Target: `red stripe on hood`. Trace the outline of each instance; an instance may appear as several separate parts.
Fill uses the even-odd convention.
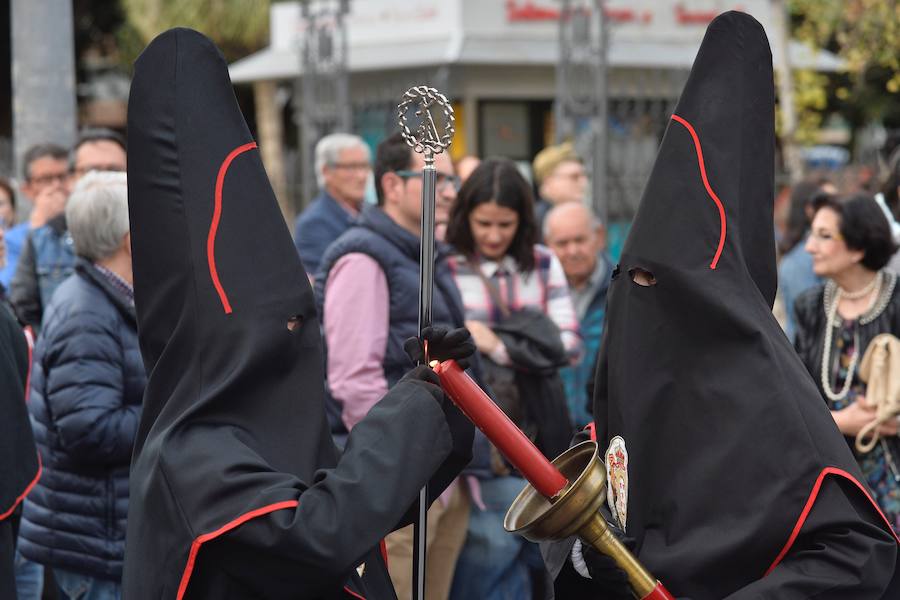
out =
[[[713,259],[710,265],[710,269],[716,269],[719,260],[723,250],[726,236],[726,216],[723,204],[713,190],[708,180],[700,141],[696,132],[692,125],[685,119],[673,113],[672,119],[682,125],[687,129],[693,140],[696,152],[701,178],[704,186],[707,192],[718,208],[720,219],[720,236],[718,246]]]
[[[254,141],[235,148],[229,153],[220,166],[216,180],[214,202],[214,211],[207,241],[207,256],[210,274],[214,286],[219,296],[226,314],[230,314],[232,309],[218,276],[215,260],[215,240],[222,210],[222,195],[225,175],[233,160],[240,154],[258,147]]]

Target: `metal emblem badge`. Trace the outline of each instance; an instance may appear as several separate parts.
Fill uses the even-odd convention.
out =
[[[624,439],[620,436],[615,436],[611,440],[605,454],[605,459],[607,474],[607,503],[613,518],[621,529],[625,532],[627,519],[628,481],[628,454]]]
[[[453,109],[448,99],[434,88],[426,86],[414,86],[406,92],[398,106],[398,118],[402,136],[412,149],[418,153],[424,153],[426,157],[439,154],[449,147],[455,132],[455,118]]]

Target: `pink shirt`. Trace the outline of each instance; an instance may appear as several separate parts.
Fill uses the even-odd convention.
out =
[[[342,405],[342,421],[350,431],[386,393],[388,388],[383,369],[389,326],[389,290],[385,273],[376,260],[363,253],[350,253],[340,258],[331,269],[325,287],[324,319],[323,326],[328,349],[327,376],[332,397]]]
[[[327,360],[327,378],[332,397],[342,405],[342,420],[349,432],[389,390],[383,368],[390,322],[390,298],[386,275],[377,261],[364,253],[350,253],[340,258],[331,269],[325,287],[324,320],[323,324],[328,351]],[[456,478],[440,496],[441,503],[446,506],[457,482]],[[474,494],[476,504],[484,510],[479,487]]]

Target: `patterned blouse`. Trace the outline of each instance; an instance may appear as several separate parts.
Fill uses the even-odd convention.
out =
[[[563,344],[573,364],[578,359],[582,351],[582,340],[579,334],[577,317],[562,266],[551,250],[541,245],[536,245],[534,249],[535,267],[531,273],[524,274],[519,271],[516,261],[508,255],[499,261],[476,258],[483,274],[493,284],[512,312],[528,307],[542,310],[560,329]],[[466,320],[482,321],[489,326],[497,324],[502,318],[501,309],[496,306],[483,280],[463,255],[454,255],[449,258],[448,262],[462,296]]]
[[[895,454],[887,442],[882,438],[869,453],[861,454],[851,445],[867,483],[873,492],[875,500],[882,509],[896,531],[900,532],[900,457]],[[840,389],[844,384],[856,345],[859,339],[859,320],[842,320],[834,333],[833,352],[836,357],[833,361],[831,385],[832,389]],[[865,384],[858,379],[858,371],[853,373],[853,381],[850,391],[844,399],[835,401],[827,399],[830,410],[840,410],[847,407],[860,395],[865,393]],[[866,348],[859,348],[860,360]]]

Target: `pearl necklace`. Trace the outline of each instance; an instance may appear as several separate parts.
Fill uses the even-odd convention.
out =
[[[848,395],[859,358],[860,353],[858,333],[854,335],[854,346],[846,378],[840,392],[835,393],[831,388],[828,374],[831,357],[831,351],[833,335],[839,304],[842,297],[849,299],[858,299],[875,290],[874,296],[866,312],[872,308],[879,298],[884,278],[883,272],[879,271],[870,283],[861,290],[854,292],[847,292],[838,285],[827,317],[821,372],[821,382],[824,393],[831,401],[841,401]]]
[[[880,288],[880,284],[882,277],[880,270],[867,285],[855,292],[850,292],[838,286],[838,289],[840,296],[849,300],[856,300],[867,296],[878,284]]]

